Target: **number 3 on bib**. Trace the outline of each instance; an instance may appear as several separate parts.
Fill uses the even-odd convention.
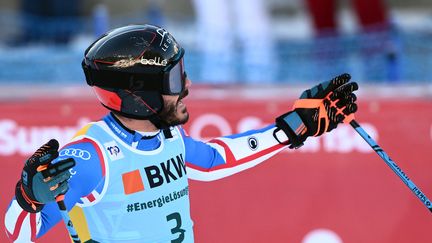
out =
[[[179,243],[183,242],[184,238],[184,234],[185,230],[180,227],[182,226],[181,215],[177,212],[171,214],[166,216],[167,221],[175,220],[176,224],[176,226],[170,230],[172,234],[180,233],[178,237],[175,239],[171,240],[171,243]]]

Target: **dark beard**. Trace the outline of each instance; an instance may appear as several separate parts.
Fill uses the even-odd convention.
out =
[[[188,121],[189,117],[189,115],[186,110],[186,114],[185,117],[181,119],[176,115],[177,113],[176,107],[177,105],[176,103],[174,104],[169,104],[165,105],[165,106],[159,115],[159,119],[165,124],[162,125],[169,126],[174,126],[184,124]]]

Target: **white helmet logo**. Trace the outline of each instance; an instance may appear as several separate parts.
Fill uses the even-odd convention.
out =
[[[160,57],[156,57],[152,59],[146,59],[142,57],[141,56],[141,60],[140,63],[144,65],[149,65],[162,66],[166,66],[168,62],[167,60],[163,59],[162,58],[162,61]]]

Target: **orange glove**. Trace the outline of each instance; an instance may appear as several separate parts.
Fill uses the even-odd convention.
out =
[[[298,100],[294,104],[293,110],[276,118],[276,125],[278,128],[275,132],[282,130],[290,140],[284,144],[290,144],[290,148],[297,148],[302,146],[307,137],[312,136],[319,136],[336,128],[338,124],[346,120],[353,119],[353,114],[357,111],[356,98],[354,91],[358,89],[358,84],[355,82],[349,82],[350,78],[350,74],[343,74],[330,80],[319,84],[303,92]],[[277,137],[274,137],[281,143]]]

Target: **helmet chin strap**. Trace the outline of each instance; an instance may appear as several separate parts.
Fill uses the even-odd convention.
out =
[[[151,122],[159,129],[161,129],[164,134],[165,138],[167,138],[168,139],[173,137],[173,136],[170,129],[170,125],[165,121],[160,118],[158,114],[155,114],[157,115],[151,117],[149,120]]]

